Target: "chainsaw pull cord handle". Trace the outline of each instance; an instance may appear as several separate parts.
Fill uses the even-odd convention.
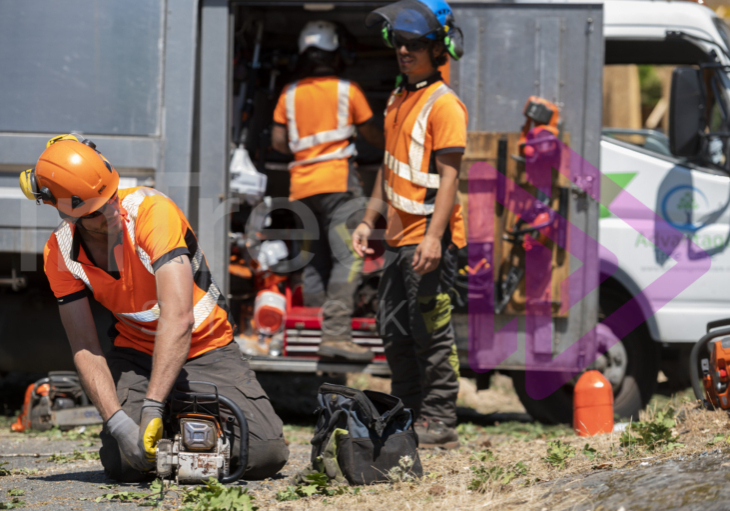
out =
[[[722,328],[708,333],[698,340],[692,349],[690,356],[690,369],[691,381],[694,392],[697,399],[701,403],[706,406],[708,404],[705,398],[704,393],[700,386],[699,379],[698,361],[701,350],[705,348],[710,341],[718,337],[725,336],[730,336],[730,328]],[[719,321],[708,323],[708,329],[711,329],[713,324],[722,324],[725,320]]]
[[[242,411],[235,402],[223,395],[218,395],[219,402],[223,404],[229,408],[238,422],[240,431],[240,446],[239,465],[234,473],[221,478],[220,481],[223,485],[234,482],[241,478],[248,464],[249,438],[249,431],[247,421]],[[230,443],[232,450],[233,444],[233,440],[231,437]]]

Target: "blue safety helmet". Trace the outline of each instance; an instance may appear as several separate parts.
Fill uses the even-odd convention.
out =
[[[454,17],[450,7],[444,0],[420,0],[421,3],[425,4],[436,17],[441,27],[449,27],[445,31],[454,26]],[[434,32],[425,35],[426,38],[436,40],[438,35]]]
[[[383,22],[382,31],[386,45],[393,48],[395,36],[409,40],[424,38],[443,41],[449,54],[457,61],[463,54],[463,37],[460,29],[454,25],[454,18],[451,8],[445,0],[399,0],[398,2],[379,8],[370,13],[366,19],[366,26],[372,26],[379,22]]]

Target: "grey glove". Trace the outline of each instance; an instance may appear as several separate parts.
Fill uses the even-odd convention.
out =
[[[142,409],[137,441],[139,450],[146,459],[147,462],[153,465],[156,464],[156,449],[157,443],[163,435],[163,425],[162,420],[164,404],[151,399],[144,399]]]
[[[122,459],[130,466],[136,470],[144,472],[152,469],[155,465],[152,463],[148,463],[144,454],[140,449],[138,445],[138,440],[140,428],[124,411],[120,409],[107,421],[106,425],[109,432],[117,441]]]

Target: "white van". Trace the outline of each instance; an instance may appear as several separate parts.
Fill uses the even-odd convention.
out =
[[[692,151],[682,151],[680,140],[670,147],[670,137],[659,130],[604,128],[601,142],[600,167],[602,178],[599,241],[618,258],[618,268],[609,254],[601,254],[602,280],[600,295],[601,315],[605,316],[636,295],[646,322],[601,357],[596,365],[614,385],[616,409],[623,413],[640,408],[655,392],[659,368],[668,376],[674,389],[689,387],[688,357],[691,344],[703,335],[708,321],[730,316],[730,210],[730,154],[727,142],[730,135],[730,66],[730,29],[710,8],[686,1],[644,1],[608,0],[604,4],[605,64],[642,64],[702,67],[706,125],[696,124],[700,131],[713,134],[694,138]],[[525,406],[534,417],[549,421],[565,421],[570,412],[570,390],[568,386],[545,400],[534,401],[520,391]],[[678,262],[710,269],[680,292],[684,284],[649,286]],[[682,111],[698,106],[678,99],[670,105],[670,115],[676,124],[688,122]],[[640,210],[617,198],[623,189],[649,209]],[[646,211],[654,211],[662,221],[656,221]]]

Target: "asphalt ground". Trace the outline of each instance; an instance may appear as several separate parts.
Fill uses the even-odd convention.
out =
[[[5,422],[0,430],[0,463],[7,463],[1,468],[17,473],[0,477],[0,504],[12,502],[12,496],[8,494],[8,490],[21,489],[25,494],[17,498],[26,502],[23,508],[38,510],[73,509],[78,510],[137,509],[135,503],[115,502],[95,502],[96,498],[111,492],[148,492],[148,483],[120,484],[105,478],[101,463],[97,460],[85,460],[62,463],[52,461],[46,456],[36,458],[32,456],[8,457],[12,454],[23,454],[27,455],[92,451],[97,451],[100,445],[98,438],[73,440],[43,435],[35,436],[9,432]],[[290,442],[290,458],[284,469],[276,478],[259,481],[242,481],[238,483],[255,495],[257,505],[265,507],[267,502],[275,503],[275,492],[285,489],[289,477],[301,469],[308,463],[310,446],[301,441]],[[171,495],[166,500],[163,508],[175,508],[181,503]]]

